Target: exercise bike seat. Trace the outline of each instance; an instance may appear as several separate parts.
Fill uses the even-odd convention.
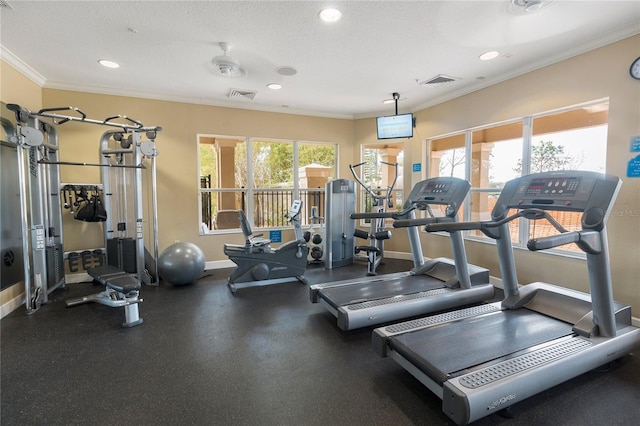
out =
[[[245,237],[245,245],[253,247],[259,247],[267,245],[273,242],[269,239],[261,238],[262,234],[254,235],[243,210],[238,210],[239,219],[242,231]]]
[[[239,222],[245,239],[245,243],[244,245],[225,243],[223,248],[224,252],[227,256],[240,255],[250,253],[256,253],[271,252],[274,250],[270,247],[271,239],[261,238],[262,234],[254,235],[243,210],[238,210]]]

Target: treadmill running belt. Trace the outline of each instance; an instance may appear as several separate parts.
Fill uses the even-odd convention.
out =
[[[392,348],[411,362],[439,384],[447,380],[451,374],[551,340],[572,334],[572,325],[526,309],[507,310],[450,322],[437,326],[392,337],[390,343]]]
[[[409,275],[401,278],[383,281],[364,281],[358,284],[321,289],[319,293],[321,297],[331,305],[336,308],[350,304],[358,303],[402,295],[416,293],[443,287],[444,283],[437,279],[424,275]]]

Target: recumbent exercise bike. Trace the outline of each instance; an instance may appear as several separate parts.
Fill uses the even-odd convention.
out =
[[[271,240],[262,238],[260,234],[254,236],[245,214],[242,210],[238,211],[241,228],[245,238],[245,245],[224,244],[224,253],[237,265],[228,279],[228,287],[234,295],[239,287],[243,287],[267,285],[291,281],[296,279],[303,283],[307,283],[303,275],[306,271],[309,248],[301,230],[300,217],[302,206],[302,200],[294,200],[289,213],[286,217],[288,222],[293,223],[295,235],[295,239],[287,242],[276,248],[271,247]]]

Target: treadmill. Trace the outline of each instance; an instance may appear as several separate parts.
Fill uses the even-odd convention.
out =
[[[490,221],[426,225],[428,231],[445,231],[479,230],[496,241],[505,294],[503,301],[431,316],[375,329],[372,337],[374,348],[382,358],[390,356],[441,399],[443,412],[457,424],[466,424],[506,408],[531,396],[623,356],[640,343],[640,329],[633,326],[630,306],[614,302],[605,225],[622,181],[616,177],[588,171],[559,171],[539,173],[521,177],[508,182],[499,196]],[[553,248],[573,242],[586,253],[590,294],[538,282],[519,288],[508,224],[518,218],[533,220],[546,218],[560,233],[528,241],[528,248],[533,251]],[[581,230],[569,232],[552,218],[548,211],[582,212]],[[508,217],[511,208],[517,212]]]
[[[350,330],[389,322],[477,303],[490,299],[494,296],[494,287],[489,282],[489,273],[487,269],[467,264],[461,232],[450,233],[454,260],[439,257],[425,262],[420,244],[418,226],[429,224],[455,222],[458,210],[462,204],[470,188],[469,182],[455,177],[437,177],[424,180],[415,184],[400,212],[361,213],[359,217],[368,218],[394,218],[394,228],[407,228],[414,265],[411,271],[310,285],[310,299],[312,303],[320,303],[336,317],[338,327],[343,330]],[[444,216],[436,217],[430,206],[445,206]],[[431,217],[416,219],[415,210],[426,210]]]

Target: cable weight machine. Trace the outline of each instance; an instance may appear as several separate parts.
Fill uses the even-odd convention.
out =
[[[103,294],[87,297],[79,301],[67,301],[68,306],[93,301],[115,307],[125,307],[126,321],[124,325],[129,327],[143,322],[137,315],[138,291],[140,283],[157,284],[158,231],[157,225],[156,170],[155,158],[159,153],[155,147],[155,139],[161,127],[146,127],[139,121],[119,115],[100,120],[89,119],[79,108],[70,107],[41,109],[35,113],[15,104],[7,104],[7,109],[15,113],[16,129],[11,129],[3,123],[7,137],[17,148],[17,157],[20,193],[21,226],[25,295],[28,315],[48,301],[47,294],[65,284],[62,256],[62,240],[61,199],[60,166],[93,166],[101,168],[102,187],[105,195],[104,206],[107,213],[104,229],[107,258],[107,266],[111,268],[109,277],[88,273],[108,288]],[[100,163],[60,161],[56,127],[71,121],[110,127],[100,138]],[[142,169],[147,169],[146,163],[150,163],[150,185],[153,255],[148,253],[144,244],[143,187]],[[114,270],[120,270],[125,276],[112,279]],[[73,111],[77,116],[62,115],[61,111]],[[52,261],[44,255],[50,251],[54,253]],[[128,238],[129,243],[113,242]]]
[[[134,273],[144,284],[158,284],[157,257],[158,259],[156,180],[155,158],[158,154],[154,141],[157,130],[145,130],[148,141],[141,141],[141,132],[126,133],[118,130],[109,130],[102,135],[100,146],[101,172],[104,194],[104,204],[106,211],[111,212],[106,221],[104,229],[106,245],[107,264],[118,268],[128,273]],[[153,237],[153,264],[151,270],[146,267],[151,256],[146,250],[144,243],[144,233],[142,175],[144,158],[151,158]]]

